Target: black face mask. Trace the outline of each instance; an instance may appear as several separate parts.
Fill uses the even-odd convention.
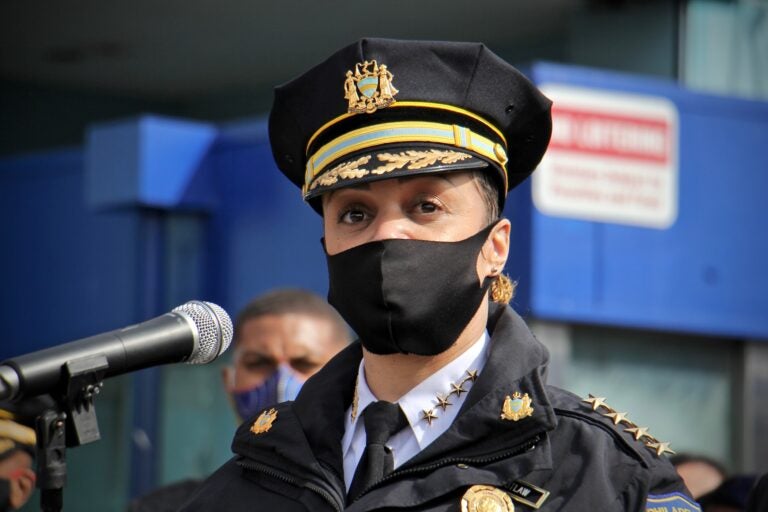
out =
[[[492,279],[485,278],[482,284],[478,281],[477,260],[481,249],[495,223],[468,238],[457,242],[443,242],[393,239],[367,243],[334,255],[327,255],[330,282],[328,300],[357,333],[364,347],[374,354],[402,353],[424,355],[434,355],[444,352],[456,341],[484,299]]]

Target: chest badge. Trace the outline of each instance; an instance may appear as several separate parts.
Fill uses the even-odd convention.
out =
[[[535,410],[531,406],[531,400],[527,392],[523,395],[519,392],[515,392],[511,397],[507,395],[504,401],[502,409],[501,418],[505,420],[517,421],[523,418],[531,416]]]
[[[481,485],[474,485],[468,489],[461,499],[461,512],[514,512],[515,509],[514,504],[507,493],[491,486]]]
[[[381,108],[386,108],[395,101],[394,97],[399,91],[392,85],[393,75],[384,64],[379,65],[375,59],[356,64],[353,72],[347,71],[344,86],[344,97],[348,102],[348,112],[353,114],[364,113],[372,113]]]
[[[254,422],[250,429],[251,432],[258,435],[266,432],[270,430],[273,424],[277,417],[277,412],[273,407],[267,411],[262,412],[259,416]]]

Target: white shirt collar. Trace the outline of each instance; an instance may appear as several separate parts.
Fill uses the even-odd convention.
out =
[[[476,371],[478,375],[486,363],[490,338],[484,330],[479,339],[459,356],[417,385],[397,401],[405,414],[420,450],[422,450],[448,429],[458,413],[466,397],[466,392],[459,395],[451,394],[452,384],[459,384],[464,380],[463,389],[469,391],[473,383],[468,377],[468,371]],[[345,434],[342,440],[342,454],[347,452],[353,439],[361,414],[369,404],[378,400],[368,386],[365,376],[363,359],[359,367],[357,381],[357,401],[347,410]],[[444,410],[438,406],[437,395],[448,396],[449,405]],[[436,416],[431,425],[423,418],[428,409]]]

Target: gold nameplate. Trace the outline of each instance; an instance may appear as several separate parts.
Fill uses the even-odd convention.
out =
[[[509,395],[505,398],[502,409],[501,419],[515,421],[531,416],[535,410],[531,406],[531,399],[527,393],[522,396],[520,392],[516,392],[510,397]]]
[[[250,430],[255,434],[261,434],[266,432],[270,430],[273,424],[277,417],[277,411],[273,408],[269,410],[262,412],[260,416],[255,420]]]
[[[514,512],[515,509],[514,504],[507,493],[494,487],[485,485],[474,485],[468,489],[461,499],[461,512]]]
[[[356,64],[353,72],[347,71],[344,86],[344,97],[348,102],[348,112],[353,114],[362,113],[372,113],[381,108],[386,108],[395,101],[394,96],[399,92],[392,84],[393,76],[385,64],[378,65],[376,60]]]

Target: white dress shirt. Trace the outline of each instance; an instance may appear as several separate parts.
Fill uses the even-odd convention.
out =
[[[409,425],[390,439],[387,444],[392,449],[395,469],[417,454],[448,429],[455,418],[467,394],[463,393],[457,397],[455,393],[449,396],[450,405],[444,410],[438,406],[437,395],[447,396],[451,391],[451,384],[458,384],[467,377],[470,370],[480,373],[486,362],[490,338],[485,330],[481,337],[469,348],[455,359],[417,385],[397,401],[407,418]],[[352,417],[352,406],[346,411],[345,434],[342,440],[342,447],[345,485],[348,490],[361,457],[365,450],[366,438],[362,413],[370,403],[377,401],[366,382],[363,359],[360,364],[357,380],[357,416]],[[426,410],[432,409],[436,418],[429,424],[422,413]],[[467,391],[471,389],[473,382],[468,380],[462,387]]]

